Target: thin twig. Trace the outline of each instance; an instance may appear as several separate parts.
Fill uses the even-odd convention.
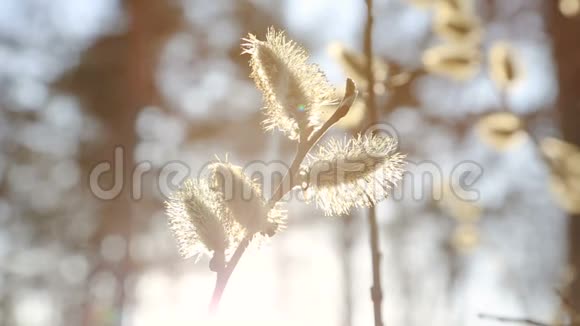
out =
[[[237,248],[229,262],[220,270],[216,271],[216,283],[210,304],[210,308],[209,309],[210,313],[215,313],[218,307],[222,296],[230,277],[238,263],[241,257],[247,248],[253,236],[254,235],[247,235],[240,243]]]
[[[372,256],[372,269],[373,283],[371,289],[371,298],[373,302],[374,318],[374,326],[383,326],[382,311],[382,301],[381,272],[380,266],[381,256],[379,245],[379,233],[375,207],[370,207],[368,214],[371,252]],[[373,52],[372,32],[373,26],[373,0],[365,0],[367,9],[367,13],[364,40],[364,50],[367,63],[366,67],[367,87],[367,94],[366,103],[369,113],[371,125],[378,123],[378,113],[376,109],[375,91],[374,90],[375,81],[373,69],[373,61],[374,57]]]
[[[513,318],[497,316],[485,314],[479,314],[478,317],[482,319],[494,320],[499,322],[508,323],[517,323],[530,325],[541,326],[552,326],[552,324],[540,322],[535,320],[523,318]],[[566,324],[562,326],[578,326],[578,324]]]
[[[342,267],[344,293],[343,326],[352,326],[353,318],[352,319],[353,307],[352,282],[353,279],[351,268],[352,259],[351,258],[353,238],[353,229],[352,231],[353,218],[353,214],[349,214],[342,219],[341,238],[341,251],[342,255],[341,259]]]
[[[380,272],[381,253],[379,247],[379,237],[378,226],[375,207],[370,207],[368,216],[369,224],[370,242],[372,258],[372,268],[373,284],[371,288],[371,298],[373,302],[374,318],[375,326],[383,326],[382,315],[382,290]]]
[[[563,305],[572,310],[574,310],[574,308],[568,297],[564,294],[564,292],[559,289],[554,289],[554,290],[560,299]]]
[[[512,318],[497,316],[489,315],[485,314],[481,314],[480,313],[479,318],[483,319],[494,320],[499,322],[510,323],[516,323],[532,325],[541,326],[550,326],[549,324],[536,321],[530,319],[516,318]]]
[[[367,10],[366,23],[364,37],[364,53],[366,57],[366,63],[367,93],[366,104],[370,115],[369,119],[371,123],[376,123],[378,120],[378,113],[376,109],[376,103],[374,87],[375,85],[375,78],[373,69],[374,65],[373,42],[373,36],[372,38],[374,20],[372,12],[373,10],[373,0],[365,0]]]
[[[563,307],[568,314],[572,321],[572,322],[576,322],[580,319],[580,315],[577,308],[574,305],[570,299],[565,293],[558,289],[555,289],[555,290],[561,301]]]

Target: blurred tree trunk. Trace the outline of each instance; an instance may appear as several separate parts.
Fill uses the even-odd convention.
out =
[[[559,112],[562,131],[564,139],[572,143],[580,145],[580,40],[580,16],[569,18],[562,15],[558,8],[558,1],[548,1],[550,30],[552,38],[559,82],[559,92],[557,104]],[[575,308],[580,309],[580,216],[570,216],[568,238],[569,246],[569,261],[576,274],[568,293]]]
[[[94,165],[103,161],[111,162],[114,171],[114,156],[115,148],[122,147],[124,151],[122,175],[113,176],[112,172],[103,175],[101,187],[106,190],[113,185],[116,178],[122,178],[123,186],[121,194],[113,200],[102,202],[98,229],[90,245],[91,254],[99,258],[91,273],[92,277],[103,271],[113,272],[116,277],[116,291],[114,301],[109,304],[96,302],[90,297],[91,277],[87,282],[87,298],[84,321],[84,325],[120,325],[125,304],[128,300],[126,283],[127,277],[134,273],[136,265],[132,260],[127,249],[122,261],[117,263],[104,260],[99,256],[101,243],[109,235],[123,236],[128,247],[133,230],[147,221],[146,217],[135,219],[131,194],[133,169],[135,165],[133,153],[138,140],[135,131],[135,120],[139,111],[145,106],[159,105],[161,100],[155,84],[155,75],[160,51],[167,36],[176,31],[181,21],[180,11],[173,7],[170,1],[148,0],[125,0],[124,6],[129,22],[127,29],[122,34],[106,37],[98,41],[84,54],[78,67],[68,73],[58,82],[56,86],[78,96],[85,107],[100,119],[105,128],[104,142],[98,150],[84,153],[84,169],[87,176]],[[106,321],[94,316],[103,314],[110,316]]]

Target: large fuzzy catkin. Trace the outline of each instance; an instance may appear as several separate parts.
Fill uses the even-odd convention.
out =
[[[209,165],[210,177],[212,189],[218,192],[223,196],[224,204],[231,213],[234,220],[241,225],[247,235],[261,234],[271,236],[281,230],[285,225],[286,215],[286,211],[282,209],[281,203],[276,205],[272,208],[268,207],[263,199],[260,186],[253,180],[244,174],[241,167],[233,165],[228,162],[219,162]]]
[[[388,190],[402,178],[404,156],[396,152],[397,141],[389,137],[375,135],[371,136],[359,136],[343,141],[332,139],[319,148],[318,152],[310,157],[309,161],[302,169],[303,180],[302,185],[304,189],[306,199],[315,201],[316,205],[324,211],[326,215],[341,215],[346,214],[354,207],[369,207],[388,196]]]
[[[179,252],[184,258],[197,257],[212,252],[225,253],[229,248],[232,241],[234,229],[231,224],[231,219],[228,212],[225,208],[219,195],[210,189],[208,182],[203,180],[187,179],[176,192],[172,194],[166,204],[166,212],[169,217],[170,228],[177,241]]]
[[[335,91],[317,65],[308,63],[308,53],[296,43],[287,39],[283,32],[268,28],[265,42],[257,39],[252,33],[245,40],[243,53],[250,54],[251,77],[255,80],[257,88],[263,93],[265,119],[263,123],[265,130],[279,129],[291,139],[295,140],[299,139],[300,131],[309,127],[318,128],[322,123],[318,111],[321,106],[335,101]]]

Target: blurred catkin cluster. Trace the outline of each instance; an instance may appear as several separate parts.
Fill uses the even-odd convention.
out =
[[[474,129],[475,133],[483,143],[491,149],[504,154],[525,144],[535,147],[539,159],[543,160],[550,174],[549,186],[556,202],[568,213],[580,213],[580,179],[579,175],[580,151],[576,146],[555,138],[536,139],[528,127],[529,117],[510,112],[507,97],[514,93],[526,78],[526,66],[517,45],[507,39],[488,40],[484,24],[478,15],[478,2],[471,0],[408,0],[409,4],[420,10],[429,10],[432,14],[432,30],[435,42],[422,53],[423,70],[428,74],[440,76],[459,83],[465,83],[480,77],[487,77],[496,88],[500,98],[500,106],[490,113],[477,117]],[[459,249],[469,248],[476,244],[478,236],[477,221],[482,213],[476,203],[468,203],[457,198],[453,192],[446,191],[444,198],[440,203],[443,209],[458,222],[451,240],[452,245]],[[580,12],[580,0],[559,0],[560,13],[566,17],[576,17]]]
[[[494,41],[490,45],[484,44],[485,29],[480,19],[476,13],[476,3],[472,0],[408,0],[412,3],[433,12],[433,21],[432,26],[433,32],[439,42],[424,51],[422,58],[424,69],[428,72],[458,81],[468,81],[477,76],[482,69],[487,56],[488,76],[500,90],[505,91],[514,85],[523,75],[524,71],[515,48],[508,42],[501,40]]]

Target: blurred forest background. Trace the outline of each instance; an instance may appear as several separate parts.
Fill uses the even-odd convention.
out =
[[[249,78],[248,57],[241,55],[240,40],[251,32],[262,39],[268,26],[275,26],[306,47],[339,90],[343,88],[345,75],[336,55],[337,44],[362,53],[365,7],[364,0],[215,0],[210,2],[193,0],[1,0],[0,5],[0,305],[0,325],[202,325],[215,279],[206,261],[181,260],[168,228],[156,179],[165,163],[178,160],[187,163],[194,174],[216,153],[230,153],[230,160],[240,164],[252,160],[291,159],[294,146],[279,133],[265,135],[261,130],[260,95]],[[387,76],[399,76],[403,81],[377,95],[382,120],[396,128],[402,152],[409,154],[410,167],[422,168],[420,162],[434,162],[446,177],[460,161],[474,161],[485,171],[474,187],[481,196],[473,203],[412,198],[404,185],[403,195],[378,206],[381,239],[385,325],[497,325],[498,321],[479,319],[481,313],[554,322],[565,315],[556,289],[561,289],[580,308],[580,288],[571,271],[580,266],[580,221],[561,208],[548,186],[550,174],[530,138],[501,152],[481,140],[476,131],[477,121],[487,113],[507,108],[522,118],[534,138],[555,137],[580,145],[580,20],[576,1],[538,0],[455,0],[468,6],[481,24],[482,61],[473,77],[462,81],[422,72],[421,59],[426,49],[442,42],[434,32],[434,0],[382,0],[375,3],[375,52],[388,66]],[[371,325],[372,318],[370,254],[363,209],[346,218],[325,218],[320,211],[298,202],[290,204],[289,228],[263,247],[247,253],[234,273],[223,300],[222,312],[226,321],[239,325]],[[124,189],[113,201],[95,198],[88,185],[90,170],[101,161],[113,162],[116,145],[124,148]],[[501,90],[490,79],[486,52],[498,40],[509,42],[517,52],[521,76],[517,87]],[[141,200],[132,200],[130,183],[134,165],[147,161]],[[112,172],[101,180],[104,189],[114,182]]]

